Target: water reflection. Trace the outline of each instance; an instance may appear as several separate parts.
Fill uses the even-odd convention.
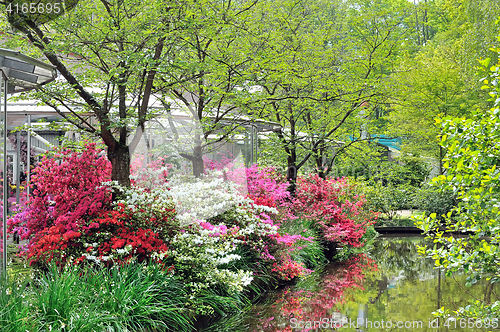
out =
[[[433,268],[433,262],[418,256],[417,245],[424,245],[422,238],[408,238],[394,237],[377,239],[365,254],[361,254],[341,264],[333,264],[327,267],[322,275],[316,275],[293,286],[273,294],[266,303],[257,306],[234,322],[224,321],[217,327],[217,331],[253,331],[257,332],[308,331],[331,331],[337,329],[343,331],[482,331],[476,328],[460,329],[460,321],[436,321],[432,313],[443,306],[452,309],[467,305],[469,301],[476,299],[490,301],[498,300],[496,289],[486,282],[477,284],[469,288],[465,288],[465,276],[459,274],[446,278],[443,273]]]

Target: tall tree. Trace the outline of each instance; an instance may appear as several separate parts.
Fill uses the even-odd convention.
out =
[[[175,24],[185,16],[183,3],[173,1],[158,1],[148,2],[132,0],[129,1],[82,1],[71,11],[45,24],[40,24],[32,17],[18,13],[14,13],[8,17],[10,24],[27,38],[31,47],[26,50],[38,55],[42,54],[56,67],[63,79],[40,89],[37,96],[55,109],[67,120],[82,130],[99,136],[107,146],[107,155],[112,164],[112,179],[127,187],[130,183],[129,177],[130,159],[128,135],[133,128],[143,129],[150,114],[148,106],[154,92],[158,66],[172,47],[169,36],[181,27]],[[94,126],[84,114],[90,114],[98,120],[98,125]],[[136,130],[137,136],[133,142],[139,140],[141,130]],[[33,52],[33,45],[40,52]],[[63,113],[63,108],[70,113]]]
[[[442,161],[444,157],[444,150],[438,143],[441,127],[437,126],[434,119],[439,115],[448,116],[459,116],[467,114],[470,109],[478,106],[476,93],[468,89],[455,56],[454,50],[444,46],[436,46],[432,43],[425,47],[415,58],[410,60],[402,66],[400,72],[392,76],[392,88],[395,92],[393,102],[394,111],[387,116],[391,124],[387,130],[390,136],[400,136],[404,138],[403,148],[406,152],[417,155],[435,158],[438,162],[439,173],[442,174]]]
[[[489,57],[495,60],[498,55],[489,49],[494,45],[500,28],[495,23],[500,15],[500,2],[493,0],[434,0],[428,4],[429,12],[429,24],[436,32],[433,39],[440,45],[446,44],[456,50],[456,59],[461,69],[469,78],[469,84],[473,85],[477,85],[476,69],[477,65],[477,59]]]
[[[200,122],[201,126],[196,126],[193,151],[183,151],[183,155],[193,162],[193,170],[196,176],[203,172],[202,151],[209,144],[208,137],[216,132],[218,142],[239,127],[221,121],[233,115],[236,103],[234,96],[235,88],[240,82],[237,71],[241,63],[232,45],[238,38],[239,30],[246,20],[245,16],[256,2],[231,2],[205,1],[201,3],[189,0],[162,0],[147,2],[137,0],[115,1],[86,0],[78,3],[74,9],[50,20],[43,20],[42,24],[33,16],[14,13],[8,17],[10,24],[29,41],[26,50],[38,56],[43,55],[57,68],[63,79],[54,84],[41,88],[35,96],[56,110],[68,121],[80,129],[100,137],[107,146],[107,155],[113,166],[112,179],[127,187],[130,183],[129,176],[131,152],[140,140],[148,122],[162,113],[149,107],[157,97],[169,108],[167,96],[181,101],[195,120]],[[90,123],[89,115],[98,121],[97,125]],[[33,46],[39,51],[34,53]]]
[[[489,49],[496,37],[498,29],[495,22],[500,13],[500,5],[498,1],[482,0],[476,1],[434,0],[418,3],[416,10],[427,10],[428,18],[427,24],[432,32],[426,44],[420,47],[418,53],[408,52],[397,74],[392,77],[391,89],[396,92],[393,102],[394,110],[388,117],[390,124],[388,132],[392,135],[399,135],[405,138],[404,147],[408,152],[433,158],[437,161],[439,173],[443,172],[442,161],[446,150],[438,144],[441,127],[435,124],[434,118],[438,115],[466,116],[470,111],[478,107],[487,108],[478,84],[479,78],[476,68],[478,59],[489,57],[496,59],[497,55]]]
[[[251,44],[254,51],[253,72],[258,73],[253,76],[255,85],[260,87],[258,95],[261,99],[259,116],[281,124],[281,129],[276,133],[287,156],[287,178],[290,183],[290,191],[294,193],[297,173],[310,159],[314,159],[320,175],[324,175],[324,155],[341,139],[348,140],[349,134],[361,135],[368,112],[381,96],[383,79],[391,70],[390,60],[395,54],[409,28],[400,25],[411,13],[406,11],[402,3],[384,8],[389,2],[377,1],[375,6],[371,1],[358,2],[329,2],[301,0],[285,0],[276,5],[262,2],[255,26],[259,27]],[[398,15],[394,15],[394,9],[398,9]]]
[[[242,53],[241,46],[247,39],[247,25],[253,12],[256,1],[244,2],[225,2],[209,1],[199,2],[193,1],[188,8],[189,16],[183,19],[189,23],[181,33],[176,33],[175,51],[170,56],[169,62],[160,67],[161,86],[162,101],[168,96],[172,100],[178,100],[180,105],[184,107],[192,120],[191,135],[184,136],[191,142],[187,144],[178,144],[182,139],[178,134],[173,138],[177,145],[186,147],[179,150],[181,155],[192,162],[194,176],[200,176],[203,172],[203,154],[215,150],[218,142],[223,142],[241,130],[250,121],[241,110],[241,103],[247,96],[246,88],[247,78],[243,73],[250,55]]]

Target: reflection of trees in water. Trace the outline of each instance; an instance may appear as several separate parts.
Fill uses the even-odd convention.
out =
[[[259,320],[257,331],[275,332],[282,331],[291,331],[290,324],[292,317],[298,321],[320,321],[328,317],[336,317],[339,324],[345,316],[336,312],[337,305],[344,302],[349,301],[348,291],[354,289],[364,290],[362,286],[365,277],[367,273],[375,271],[376,267],[373,260],[369,258],[364,254],[360,254],[340,264],[333,264],[327,267],[320,279],[315,281],[312,287],[306,287],[306,289],[297,289],[298,287],[289,288],[280,293],[272,304]],[[303,329],[294,329],[294,331],[305,331],[318,330],[314,327],[308,328],[306,325]]]
[[[433,269],[433,262],[420,256],[418,253],[417,245],[421,246],[425,244],[426,240],[422,238],[410,238],[379,238],[373,243],[369,249],[369,256],[376,261],[380,274],[375,279],[367,280],[366,287],[377,290],[377,294],[369,299],[369,304],[375,304],[390,287],[398,283],[404,282],[412,284],[416,284],[423,279],[433,278],[436,273]]]
[[[372,245],[369,251],[369,256],[376,261],[377,265],[382,274],[390,280],[394,278],[410,282],[416,282],[423,278],[427,278],[431,275],[434,275],[432,261],[424,258],[418,254],[417,245],[423,246],[427,241],[422,238],[378,238]]]
[[[471,288],[464,288],[465,275],[458,273],[451,277],[445,277],[444,272],[434,268],[434,262],[419,255],[417,245],[433,244],[421,238],[382,238],[375,241],[369,252],[369,256],[375,259],[379,268],[378,275],[372,279],[368,278],[364,285],[366,289],[376,290],[376,295],[370,298],[366,310],[373,319],[412,319],[426,321],[432,316],[432,312],[444,307],[452,311],[468,304],[473,300],[486,301],[493,301],[498,300],[495,291],[489,283],[479,283]]]

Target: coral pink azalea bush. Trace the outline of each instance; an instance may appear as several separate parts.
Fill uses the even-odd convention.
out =
[[[362,247],[364,243],[362,239],[368,227],[374,224],[377,215],[364,209],[365,199],[362,197],[354,194],[353,188],[348,182],[346,178],[332,179],[322,179],[317,175],[313,175],[306,178],[299,178],[293,209],[295,215],[303,219],[308,219],[316,221],[313,224],[319,231],[324,241],[347,245],[354,247]]]

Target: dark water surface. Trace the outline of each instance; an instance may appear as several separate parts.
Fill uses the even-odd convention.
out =
[[[479,283],[470,287],[464,287],[466,275],[458,274],[447,278],[443,272],[433,269],[434,264],[432,260],[422,258],[417,251],[417,245],[423,245],[426,241],[420,237],[380,237],[370,246],[365,254],[359,255],[341,264],[331,264],[321,273],[271,294],[265,302],[255,306],[246,312],[227,320],[222,320],[213,331],[251,331],[260,332],[297,331],[334,331],[336,326],[339,331],[497,331],[500,323],[493,321],[479,322],[460,319],[436,320],[432,313],[442,307],[453,310],[470,303],[476,299],[481,301],[498,300],[500,291],[487,282]]]

